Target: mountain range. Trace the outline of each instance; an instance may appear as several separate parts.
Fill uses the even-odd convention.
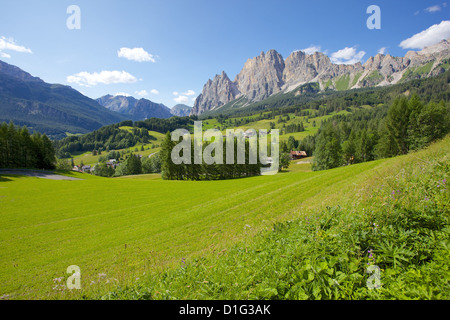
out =
[[[285,59],[274,49],[247,60],[239,74],[237,74],[233,82],[224,71],[206,82],[201,93],[196,99],[191,114],[198,115],[212,110],[217,111],[224,105],[238,101],[241,108],[253,102],[261,101],[276,94],[294,92],[297,96],[303,93],[300,87],[311,82],[317,84],[320,91],[333,90],[344,90],[367,87],[390,85],[410,80],[433,76],[446,71],[450,65],[450,42],[446,39],[436,44],[418,51],[408,51],[404,57],[394,57],[390,55],[378,54],[374,57],[370,57],[364,64],[358,63],[349,65],[333,63],[328,56],[320,52],[308,54],[302,51],[295,51]]]
[[[144,98],[138,100],[131,96],[115,95],[106,95],[95,100],[101,105],[112,111],[117,112],[125,116],[134,121],[140,121],[154,117],[163,119],[172,117],[173,116],[181,116],[179,117],[188,116],[193,108],[183,104],[177,104],[171,109],[164,105],[165,104],[156,103]]]
[[[134,121],[138,121],[153,117],[158,118],[169,118],[172,116],[171,109],[162,104],[155,103],[149,100],[143,98],[138,100],[131,96],[114,95],[106,95],[95,100],[99,103],[99,104],[110,110],[121,114]]]
[[[190,107],[184,104],[178,104],[173,107],[172,107],[171,111],[172,115],[181,117],[188,116],[189,116],[192,110],[192,107]]]
[[[359,88],[383,86],[405,82],[409,80],[431,77],[442,73],[450,68],[450,42],[445,40],[419,51],[410,51],[403,57],[380,54],[369,58],[364,64],[358,63],[349,65],[333,63],[331,58],[320,52],[309,54],[302,51],[295,51],[285,59],[274,49],[248,60],[232,82],[224,71],[206,82],[200,95],[196,98],[193,108],[183,105],[177,105],[171,109],[162,104],[156,103],[146,99],[136,99],[132,97],[106,95],[95,100],[84,95],[69,86],[47,83],[15,66],[0,61],[0,123],[12,121],[17,125],[25,125],[31,129],[46,134],[53,139],[59,139],[72,134],[81,134],[93,131],[103,126],[127,120],[139,121],[149,118],[169,118],[173,116],[199,115],[208,112],[219,113],[228,108],[239,109],[278,95],[285,96],[285,94],[300,96],[333,90],[338,91]]]
[[[106,95],[94,100],[82,94],[69,86],[58,84],[49,84],[21,69],[0,60],[0,123],[12,121],[17,125],[25,125],[32,131],[38,131],[46,134],[53,139],[59,139],[72,134],[83,134],[98,129],[103,126],[127,120],[138,121],[153,117],[158,118],[169,118],[173,116],[188,116],[193,108],[185,105],[176,105],[172,110],[162,104],[156,103],[146,99],[136,99],[132,97]]]
[[[86,133],[106,125],[116,123],[127,119],[127,117],[107,109],[100,105],[95,101],[85,96],[71,87],[59,84],[49,84],[38,78],[33,76],[17,67],[0,61],[0,123],[12,121],[17,125],[26,125],[30,130],[45,133],[53,139],[64,137],[68,134]]]

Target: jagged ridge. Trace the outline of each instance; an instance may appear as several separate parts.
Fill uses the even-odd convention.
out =
[[[291,92],[303,84],[315,82],[319,84],[321,90],[333,89],[338,90],[395,84],[404,81],[437,75],[449,68],[450,44],[448,40],[443,40],[439,43],[419,51],[410,51],[403,57],[394,57],[390,55],[378,54],[374,57],[370,57],[364,64],[358,63],[350,65],[332,63],[329,57],[319,51],[309,55],[301,51],[292,52],[285,60],[276,50],[271,50],[247,61],[235,80],[231,81],[224,71],[205,84],[201,93],[195,101],[191,114],[198,115],[207,111],[215,110],[232,101],[243,97],[250,102],[260,101],[280,92]]]

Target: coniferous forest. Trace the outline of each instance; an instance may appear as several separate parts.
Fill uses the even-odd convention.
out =
[[[11,121],[9,124],[3,123],[0,127],[0,168],[21,168],[44,169],[55,169],[56,158],[55,155],[55,150],[51,140],[44,134],[36,133],[30,134],[29,130],[25,126],[21,128],[15,126]]]

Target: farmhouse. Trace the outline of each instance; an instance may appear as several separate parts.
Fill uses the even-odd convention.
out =
[[[116,159],[111,159],[107,161],[106,164],[108,167],[115,168],[118,166],[118,163]]]
[[[307,155],[305,151],[291,151],[290,154],[291,159],[294,160],[295,160],[307,157]]]

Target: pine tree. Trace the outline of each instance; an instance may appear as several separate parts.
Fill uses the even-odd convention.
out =
[[[314,154],[313,170],[324,170],[334,168],[339,166],[343,164],[342,155],[342,151],[340,143],[339,135],[338,131],[331,122],[327,122],[322,128],[316,140],[316,146]]]
[[[405,154],[409,151],[408,131],[409,123],[409,119],[411,112],[408,101],[406,97],[402,97],[396,99],[388,110],[388,114],[386,120],[386,126],[397,148],[399,154]]]
[[[164,140],[161,145],[160,158],[161,156],[161,168],[162,178],[168,180],[172,180],[176,178],[174,165],[171,158],[171,154],[172,150],[175,145],[173,141],[171,140],[171,136],[170,132],[167,132]]]

